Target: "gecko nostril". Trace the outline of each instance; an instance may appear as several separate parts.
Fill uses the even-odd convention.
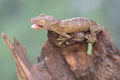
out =
[[[34,19],[33,18],[29,21],[33,22]]]
[[[29,21],[32,22],[34,24],[38,23],[37,22],[37,20],[33,18]]]
[[[38,21],[34,18],[33,17],[30,21],[33,23],[37,22]]]

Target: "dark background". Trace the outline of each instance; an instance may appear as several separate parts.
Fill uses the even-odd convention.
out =
[[[41,48],[43,44],[47,39],[47,31],[39,31],[33,30],[29,27],[31,26],[30,19],[40,14],[40,13],[44,13],[50,15],[52,15],[60,19],[65,19],[75,17],[79,17],[77,16],[83,17],[87,17],[92,19],[102,25],[109,30],[113,38],[113,40],[116,46],[120,49],[120,19],[120,0],[0,0],[0,33],[4,32],[8,35],[11,40],[13,40],[14,35],[17,39],[19,41],[24,45],[26,46],[28,53],[28,55],[32,63],[35,63],[36,59],[40,52]],[[0,80],[17,80],[15,65],[13,58],[8,50],[8,49],[2,38],[0,36]]]

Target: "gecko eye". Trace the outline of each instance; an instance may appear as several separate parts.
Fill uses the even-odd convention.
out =
[[[38,22],[40,25],[44,25],[45,24],[45,20],[41,20]]]

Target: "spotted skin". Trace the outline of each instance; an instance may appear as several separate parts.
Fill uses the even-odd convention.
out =
[[[61,36],[67,39],[62,40],[62,37],[61,39],[62,43],[66,42],[67,40],[73,38],[67,33],[75,33],[79,32],[90,31],[90,34],[85,36],[85,38],[89,41],[87,42],[94,43],[96,40],[96,32],[100,30],[100,28],[101,28],[99,24],[98,24],[94,21],[88,18],[80,17],[73,18],[64,20],[60,20],[52,16],[49,16],[44,14],[40,14],[40,15],[36,17],[31,19],[31,22],[34,24],[38,25],[40,30],[42,29],[49,30],[55,32]]]
[[[92,20],[87,18],[82,17],[78,17],[64,20],[60,20],[52,16],[44,15],[46,14],[42,14],[36,17],[31,19],[31,21],[33,24],[42,25],[43,27],[39,29],[44,29],[48,30],[53,31],[63,36],[63,37],[67,37],[67,38],[69,37],[64,34],[70,33],[74,33],[83,31],[87,31],[91,29],[89,28],[93,25],[96,25],[96,29],[97,27],[99,25]]]

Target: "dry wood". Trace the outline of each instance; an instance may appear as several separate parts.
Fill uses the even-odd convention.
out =
[[[56,40],[56,39],[60,36],[55,33],[50,31],[48,33],[48,39],[42,48],[41,53],[37,60],[37,63],[33,64],[35,65],[32,65],[27,56],[26,50],[24,46],[22,45],[14,38],[14,43],[11,43],[5,33],[2,33],[2,37],[3,37],[12,55],[15,60],[17,69],[18,79],[19,80],[120,80],[120,53],[117,49],[113,43],[111,36],[108,31],[103,28],[103,30],[97,34],[97,41],[93,46],[93,48],[92,55],[88,55],[86,54],[87,48],[87,43],[85,38],[84,40],[84,34],[87,34],[85,33],[78,33],[70,34],[73,38],[73,39],[68,41],[69,44],[65,44],[59,45],[56,44],[60,42]]]

